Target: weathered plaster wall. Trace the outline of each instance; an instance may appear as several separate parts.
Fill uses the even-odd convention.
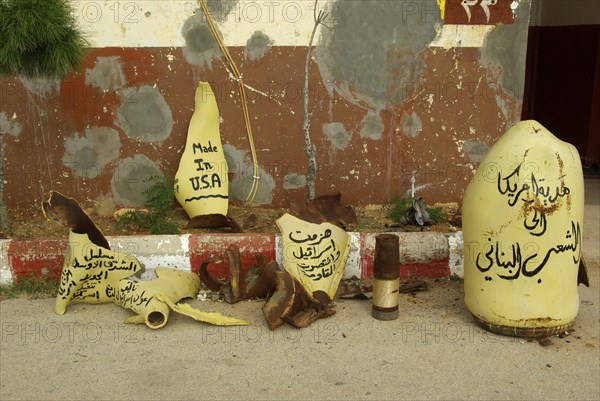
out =
[[[520,118],[529,9],[529,1],[467,1],[338,0],[318,3],[329,15],[319,29],[309,71],[311,137],[317,149],[318,170],[317,195],[341,190],[345,202],[356,204],[381,203],[407,190],[414,171],[420,193],[428,202],[459,201],[474,169],[497,138]],[[146,178],[155,174],[174,175],[182,152],[193,105],[194,88],[199,80],[211,82],[221,114],[221,133],[230,169],[230,193],[233,198],[244,199],[251,183],[252,167],[236,83],[225,67],[221,53],[194,1],[158,1],[74,1],[74,13],[93,43],[82,70],[60,81],[17,77],[0,78],[0,124],[5,152],[5,200],[10,208],[28,208],[44,199],[50,189],[62,191],[89,205],[111,197],[118,206],[142,205]],[[282,207],[304,199],[307,165],[302,134],[304,66],[315,11],[313,1],[254,2],[221,0],[209,2],[214,17],[246,84],[261,177],[256,204]]]

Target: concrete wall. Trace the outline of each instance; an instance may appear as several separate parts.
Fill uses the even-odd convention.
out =
[[[319,29],[309,69],[309,105],[312,136],[319,165],[316,194],[342,191],[344,202],[357,205],[382,202],[409,189],[411,173],[416,172],[417,190],[429,202],[459,201],[474,170],[496,138],[520,119],[530,2],[473,0],[470,5],[459,0],[417,1],[387,0],[318,1],[318,7],[330,14]],[[60,81],[9,76],[0,79],[0,124],[5,150],[5,199],[10,209],[30,207],[45,198],[50,189],[58,190],[88,204],[108,199],[122,206],[139,206],[143,201],[144,178],[157,173],[173,176],[177,169],[193,107],[194,90],[198,81],[211,82],[221,114],[221,133],[230,169],[230,195],[244,199],[252,170],[237,85],[227,70],[203,15],[194,1],[73,1],[75,16],[93,44],[82,70]],[[214,17],[246,84],[261,177],[256,204],[283,207],[304,198],[307,163],[304,151],[302,94],[307,46],[313,25],[314,2],[306,0],[253,1],[223,0],[209,2]]]

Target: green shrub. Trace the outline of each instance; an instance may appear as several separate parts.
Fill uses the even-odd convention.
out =
[[[398,224],[405,223],[405,217],[407,212],[412,206],[412,197],[404,195],[406,196],[394,197],[384,204],[384,207],[387,211],[387,216],[393,221]]]
[[[398,197],[394,197],[383,205],[388,211],[387,216],[393,221],[398,224],[409,224],[406,217],[407,211],[413,207],[413,198],[407,195]],[[425,209],[429,215],[431,221],[435,224],[439,224],[444,222],[448,219],[441,207],[432,207],[425,205]]]
[[[169,213],[174,199],[174,183],[171,179],[161,176],[151,176],[143,182],[154,182],[154,184],[143,192],[146,197],[145,206],[149,211],[129,211],[122,216],[116,223],[116,229],[121,230],[127,228],[138,230],[148,231],[152,234],[176,234],[180,232],[178,226],[167,219]]]
[[[5,75],[21,74],[28,76],[43,76],[55,78],[65,77],[69,72],[79,69],[85,56],[85,48],[90,45],[79,31],[68,0],[0,0],[0,74]]]

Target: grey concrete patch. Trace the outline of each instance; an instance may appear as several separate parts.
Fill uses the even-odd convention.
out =
[[[345,1],[336,3],[335,14],[336,23],[331,29],[322,29],[322,39],[315,58],[319,66],[323,81],[340,82],[336,87],[337,91],[351,102],[357,97],[373,106],[383,107],[388,103],[402,103],[407,95],[406,86],[411,84],[420,73],[422,64],[415,55],[426,47],[436,37],[435,24],[439,22],[439,16],[432,12],[424,16],[422,12],[408,13],[407,2],[401,1]],[[438,10],[436,0],[417,1],[419,10]],[[351,91],[345,85],[351,86]]]
[[[422,122],[418,115],[414,111],[410,114],[404,114],[401,119],[401,128],[402,132],[405,136],[415,138],[422,130]]]
[[[86,69],[85,76],[85,84],[105,90],[117,90],[125,87],[126,83],[125,77],[119,56],[111,56],[109,57],[98,57],[95,66],[91,69]]]
[[[229,172],[235,174],[234,178],[229,182],[229,197],[244,201],[249,193],[253,180],[253,167],[250,159],[247,155],[246,151],[240,150],[229,144],[225,144],[223,147],[228,167]],[[253,203],[257,205],[267,205],[272,203],[273,197],[273,191],[275,187],[275,181],[273,177],[261,167],[259,165],[258,176],[260,177],[257,192]]]
[[[154,142],[163,140],[169,137],[173,124],[173,119],[171,109],[158,89],[150,86],[142,86],[138,88],[127,88],[122,91],[123,104],[118,108],[116,125],[120,126],[128,137],[148,142]]]
[[[478,163],[482,160],[489,150],[489,148],[486,143],[478,141],[466,141],[463,146],[463,151],[469,158],[470,162],[474,163]]]
[[[91,179],[95,178],[101,174],[104,167],[110,162],[118,158],[121,144],[119,134],[116,130],[106,127],[94,127],[86,130],[83,137],[76,134],[72,137],[65,138],[65,152],[62,159],[64,165],[71,168],[78,176]]]
[[[302,188],[306,187],[306,176],[302,174],[291,173],[284,176],[283,188],[287,190]]]
[[[55,79],[43,77],[33,77],[19,76],[19,79],[29,94],[35,95],[40,98],[43,99],[57,98],[60,94],[60,79]]]
[[[502,71],[500,79],[500,82],[504,90],[520,101],[523,97],[525,77],[526,57],[527,47],[528,25],[522,22],[509,25],[497,25],[485,38],[484,45],[481,50],[481,58],[480,62],[483,66],[488,67],[493,66],[500,67]]]
[[[146,182],[144,181],[155,175],[163,176],[163,174],[156,164],[144,155],[138,154],[134,156],[120,160],[113,175],[111,182],[113,197],[116,204],[120,206],[135,207],[143,207],[146,199],[142,192],[152,186],[152,182]]]
[[[347,148],[351,139],[352,135],[346,129],[342,123],[334,122],[330,123],[323,124],[323,132],[334,148],[339,150],[343,150]]]
[[[210,68],[212,68],[211,60],[215,57],[220,57],[220,48],[211,31],[209,26],[204,17],[201,13],[197,13],[186,20],[182,27],[182,34],[185,40],[186,44],[183,49],[183,53],[185,58],[188,63],[198,65],[206,65]]]
[[[384,126],[383,120],[381,118],[379,111],[373,110],[369,110],[362,121],[362,125],[359,134],[362,138],[377,140],[381,139],[383,134]]]
[[[260,31],[255,31],[251,37],[247,42],[244,50],[244,54],[245,58],[252,60],[257,60],[263,57],[268,51],[273,43],[273,42],[267,35]]]
[[[20,123],[14,119],[8,117],[5,112],[0,112],[0,133],[6,133],[15,137],[18,137],[22,130],[22,127]]]

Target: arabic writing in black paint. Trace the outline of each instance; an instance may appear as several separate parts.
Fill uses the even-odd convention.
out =
[[[526,180],[519,186],[522,162],[506,177],[502,177],[501,171],[497,175],[497,189],[500,194],[508,196],[508,204],[511,208],[516,205],[519,200],[530,206],[524,222],[524,227],[534,236],[541,236],[546,232],[547,226],[547,221],[545,209],[550,207],[554,204],[561,198],[570,195],[570,189],[564,183],[560,186],[551,187],[543,184],[546,180],[545,178],[537,178],[533,172],[530,178]]]
[[[289,239],[294,243],[298,245],[298,249],[292,251],[292,256],[296,259],[296,263],[306,277],[314,281],[319,281],[332,275],[335,271],[335,264],[339,259],[341,255],[333,238],[331,238],[332,232],[329,228],[322,233],[305,235],[300,231],[296,231],[289,234]]]
[[[524,246],[517,242],[511,244],[508,256],[499,241],[493,242],[489,237],[487,247],[476,256],[476,266],[479,271],[486,274],[494,265],[502,270],[496,274],[500,279],[511,280],[517,279],[521,275],[525,277],[533,277],[540,273],[550,259],[553,254],[559,254],[571,251],[572,255],[573,264],[579,263],[581,251],[581,231],[579,222],[571,221],[571,228],[566,230],[565,243],[555,245],[547,249],[543,257],[537,252],[533,252],[527,256],[523,255]],[[542,260],[536,265],[537,261]]]

